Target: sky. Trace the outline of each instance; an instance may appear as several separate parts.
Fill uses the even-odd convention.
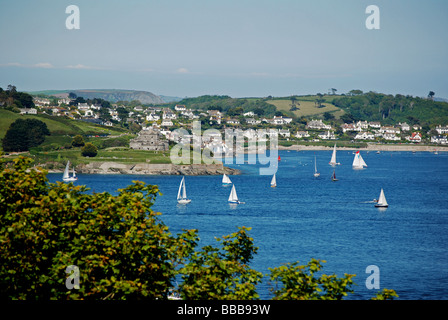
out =
[[[126,0],[86,0],[0,0],[0,87],[5,88],[12,83],[20,91],[84,89],[117,89],[144,90],[160,95],[182,97],[193,97],[208,94],[228,95],[234,97],[250,97],[283,96],[327,93],[333,87],[339,94],[355,89],[393,94],[407,94],[415,96],[426,96],[433,90],[436,97],[448,98],[448,1],[444,0],[305,0]],[[72,12],[66,13],[66,7],[76,5],[79,9],[79,29],[67,29],[66,22]],[[379,10],[379,29],[367,29],[366,22],[372,13],[365,10],[370,5],[376,5]]]

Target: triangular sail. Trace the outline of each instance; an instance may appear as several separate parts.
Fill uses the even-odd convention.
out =
[[[271,181],[271,185],[272,187],[276,187],[276,175],[274,172],[274,174]]]
[[[230,184],[231,182],[230,178],[225,174],[224,174],[222,179],[222,183],[225,184]]]
[[[177,198],[178,200],[182,199],[181,195],[183,183],[184,183],[184,177],[183,177],[179,186],[179,188]]]
[[[70,178],[69,177],[69,167],[70,163],[68,160],[66,167],[64,171],[63,178],[64,179]]]
[[[378,205],[387,206],[388,204],[385,197],[383,189],[381,189],[380,196],[378,201]]]
[[[237,202],[238,200],[237,194],[236,192],[235,185],[233,185],[232,188],[231,193],[230,193],[228,201],[231,202]]]
[[[330,162],[331,165],[335,165],[336,163],[336,145],[335,143],[332,155]]]
[[[183,180],[183,195],[182,193],[183,199],[187,199],[186,191],[186,187],[184,179]]]

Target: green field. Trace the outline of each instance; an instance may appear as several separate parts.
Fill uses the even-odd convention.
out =
[[[316,116],[320,115],[326,112],[331,112],[337,119],[344,114],[344,111],[338,108],[329,102],[322,103],[322,107],[317,108],[315,102],[317,96],[306,96],[304,97],[297,97],[295,104],[299,110],[294,111],[290,111],[291,107],[291,100],[287,98],[267,100],[266,102],[274,105],[279,110],[291,115],[292,114],[297,117],[301,117]],[[328,101],[330,96],[322,97]]]
[[[88,134],[115,134],[125,132],[125,130],[117,128],[106,127],[83,121],[73,120],[62,117],[57,117],[45,115],[23,115],[6,110],[0,108],[0,140],[4,137],[11,123],[20,118],[25,119],[37,119],[45,122],[52,135],[65,135]]]

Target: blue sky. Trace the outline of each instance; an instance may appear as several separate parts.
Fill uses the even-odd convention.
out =
[[[95,89],[108,88],[145,90],[157,94],[182,97],[209,94],[225,94],[235,97],[326,93],[331,88],[336,88],[338,93],[345,93],[353,89],[424,96],[431,90],[439,97],[448,98],[448,44],[446,37],[448,30],[448,0],[387,0],[375,1],[353,0],[228,0],[224,1],[206,0],[132,0],[128,1],[108,0],[85,1],[81,0],[60,1],[0,0],[0,88],[12,84],[25,91],[53,89]],[[367,6],[374,4],[380,8],[380,30],[368,30],[365,26]],[[65,8],[73,4],[80,8],[80,30],[67,30]]]

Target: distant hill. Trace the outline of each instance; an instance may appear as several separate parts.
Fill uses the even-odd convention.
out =
[[[111,102],[139,100],[143,104],[162,104],[167,102],[159,96],[147,91],[128,90],[110,89],[78,89],[76,90],[50,90],[30,92],[28,93],[35,95],[49,95],[59,97],[67,97],[70,92],[75,93],[78,97],[82,97],[86,99],[100,98]]]

